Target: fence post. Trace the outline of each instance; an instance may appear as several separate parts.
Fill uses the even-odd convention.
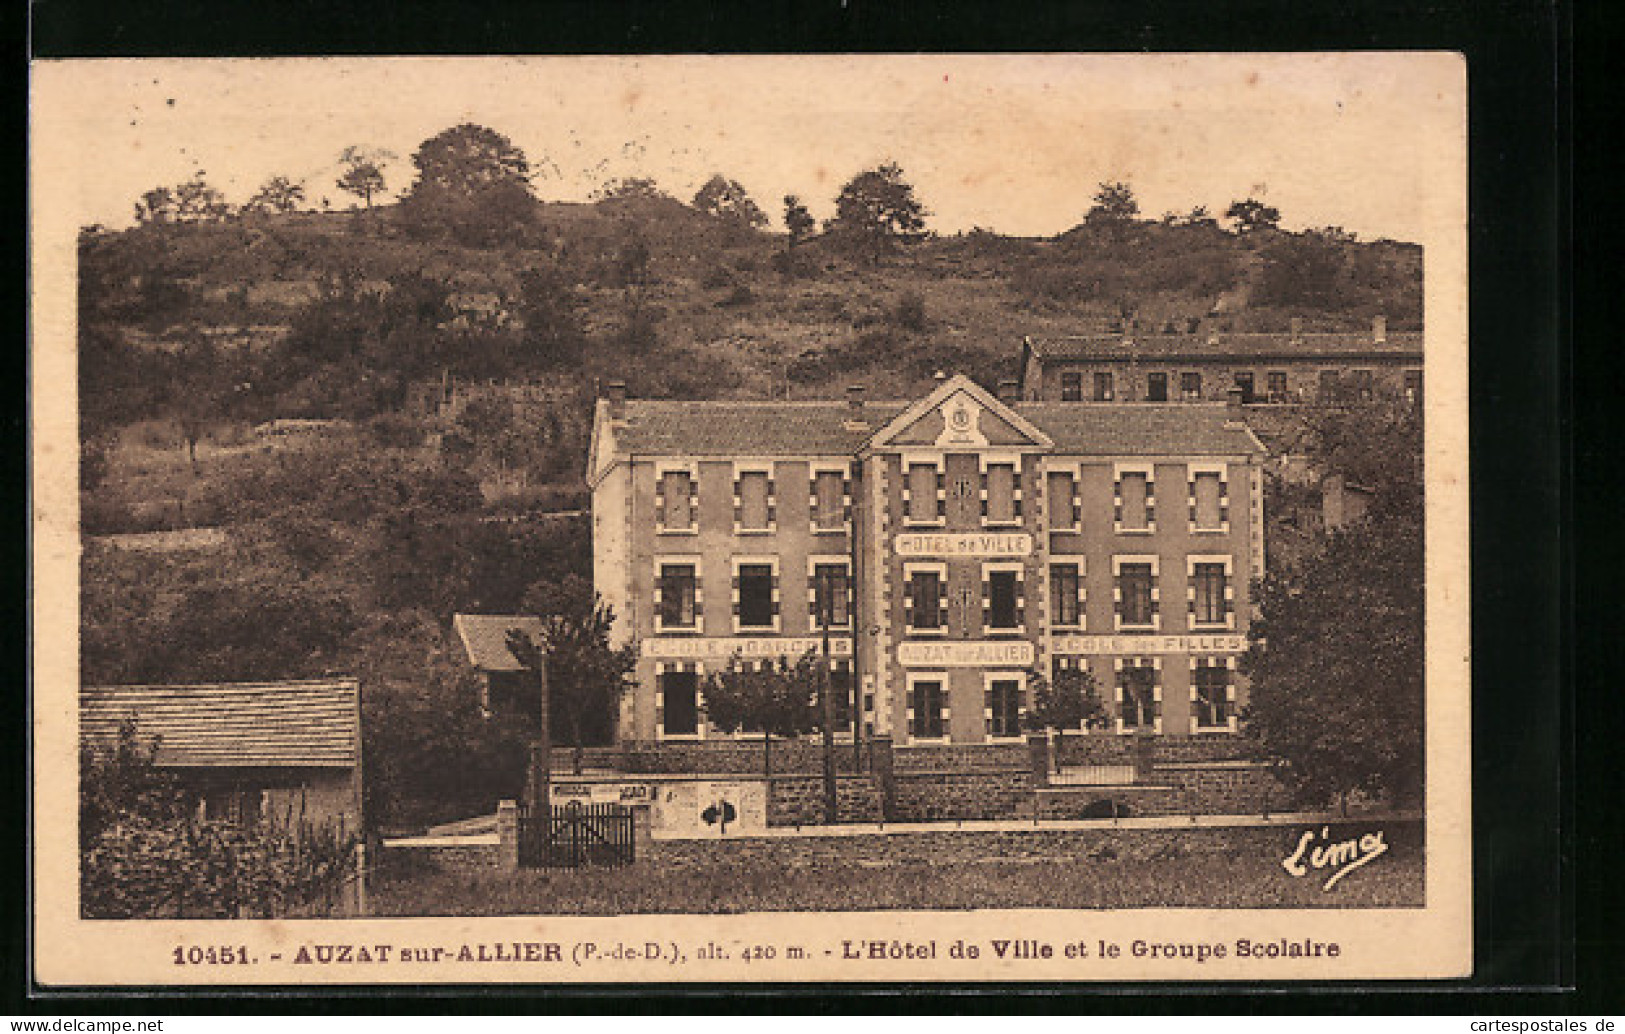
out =
[[[882,806],[882,820],[891,820],[895,812],[895,790],[893,741],[890,736],[870,736],[870,742],[872,776],[880,790]]]
[[[519,866],[520,856],[519,841],[520,837],[519,824],[520,820],[517,802],[510,799],[499,801],[497,812],[498,852],[498,864],[501,869],[516,870]],[[539,818],[533,813],[531,821],[545,821],[545,817]]]
[[[1029,764],[1035,785],[1047,785],[1052,770],[1051,749],[1049,732],[1034,732],[1028,735]]]
[[[367,889],[367,850],[365,841],[356,843],[355,852],[355,865],[356,911],[359,916],[366,916],[368,912]]]

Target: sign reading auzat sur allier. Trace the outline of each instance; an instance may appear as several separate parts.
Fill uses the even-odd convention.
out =
[[[808,652],[822,653],[824,643],[820,637],[741,637],[661,637],[645,638],[642,642],[642,653],[644,657],[668,659],[705,658],[728,658],[736,653],[745,658],[798,657]],[[852,645],[848,634],[831,635],[829,645],[831,656],[845,657],[851,655]]]
[[[1007,557],[1027,557],[1033,550],[1032,536],[1024,533],[996,534],[968,533],[906,533],[895,536],[894,549],[896,555],[906,557],[981,556]]]
[[[1034,646],[1026,640],[996,641],[905,642],[897,645],[897,661],[906,666],[947,667],[1028,667],[1034,662]]]

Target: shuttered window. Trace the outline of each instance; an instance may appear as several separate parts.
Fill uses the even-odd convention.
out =
[[[739,474],[737,487],[740,500],[740,527],[744,530],[765,530],[769,528],[769,475],[764,471],[750,471]]]
[[[1015,468],[1010,464],[993,464],[988,467],[986,474],[986,515],[989,523],[1011,523],[1017,519],[1015,496],[1016,485]]]
[[[1120,488],[1122,505],[1121,526],[1126,529],[1148,529],[1147,492],[1148,479],[1144,472],[1126,472],[1121,475]]]
[[[1195,493],[1195,524],[1198,529],[1219,529],[1222,525],[1222,485],[1220,475],[1216,472],[1201,472],[1196,474],[1194,479]]]

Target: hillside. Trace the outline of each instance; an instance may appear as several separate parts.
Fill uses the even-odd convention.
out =
[[[540,204],[530,225],[485,244],[414,233],[392,206],[361,212],[262,214],[83,233],[80,248],[83,587],[82,670],[87,683],[287,678],[353,671],[363,680],[375,805],[389,821],[457,817],[511,789],[524,758],[523,735],[479,718],[469,674],[447,629],[452,612],[539,612],[581,592],[591,561],[583,470],[593,394],[604,380],[625,379],[634,395],[654,397],[831,397],[860,382],[877,398],[917,394],[940,368],[990,384],[1015,372],[1021,337],[1080,333],[1132,314],[1146,325],[1216,315],[1237,330],[1362,328],[1379,312],[1396,331],[1420,326],[1421,250],[1412,245],[1266,230],[1238,236],[1207,220],[1084,225],[1052,239],[1011,238],[984,231],[925,239],[871,262],[817,235],[792,247],[786,237],[710,217],[669,198],[645,197],[586,204]],[[495,379],[535,384],[530,398],[474,397],[468,388]]]

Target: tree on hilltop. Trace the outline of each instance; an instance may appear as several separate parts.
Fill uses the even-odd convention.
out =
[[[514,231],[528,226],[534,218],[536,201],[529,181],[530,165],[522,151],[500,132],[466,122],[446,130],[424,141],[412,157],[418,176],[400,205],[400,215],[407,228],[421,237],[451,237],[467,245],[488,246],[513,239]]]
[[[266,180],[243,207],[244,212],[255,213],[288,213],[294,211],[305,201],[306,193],[303,185],[279,174]]]
[[[836,215],[826,222],[825,231],[853,252],[877,264],[882,256],[900,244],[917,240],[925,235],[925,219],[930,213],[916,197],[913,186],[904,179],[903,171],[897,163],[890,162],[857,174],[843,186],[836,200]]]
[[[789,242],[791,246],[801,243],[812,233],[816,226],[816,222],[807,207],[797,195],[791,194],[783,198],[785,224],[789,235]]]
[[[1232,220],[1238,235],[1248,235],[1264,230],[1272,230],[1279,229],[1280,213],[1278,209],[1250,197],[1232,203],[1226,211],[1225,218]]]
[[[759,228],[767,225],[768,217],[749,195],[739,182],[718,174],[712,176],[695,194],[692,205],[696,210],[739,228]]]
[[[368,150],[352,145],[345,148],[338,159],[344,170],[334,183],[340,189],[362,199],[366,209],[371,210],[374,198],[386,191],[386,181],[383,169],[384,163],[395,156],[387,151]]]

